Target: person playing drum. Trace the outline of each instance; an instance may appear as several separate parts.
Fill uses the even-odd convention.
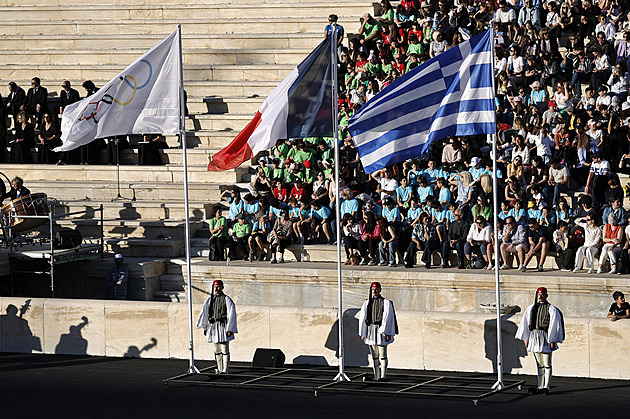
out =
[[[30,195],[30,190],[23,186],[23,179],[19,177],[14,177],[11,182],[13,187],[7,192],[2,194],[0,198],[0,204],[4,199],[9,198],[12,200],[17,199],[25,196]]]

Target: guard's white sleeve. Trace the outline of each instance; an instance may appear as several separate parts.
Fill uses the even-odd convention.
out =
[[[200,314],[196,324],[196,328],[199,329],[203,328],[204,330],[207,329],[208,325],[208,314],[209,306],[211,299],[212,298],[208,298],[204,303]]]
[[[395,317],[393,305],[390,300],[384,299],[384,305],[383,316],[381,325],[379,328],[379,334],[392,336],[392,340],[389,342],[393,341],[393,337],[396,333]]]
[[[236,312],[235,305],[230,297],[226,296],[227,319],[226,330],[227,332],[238,333],[237,326],[237,317]]]
[[[531,312],[533,305],[528,306],[523,315],[519,326],[516,333],[515,338],[524,341],[529,341],[530,331],[529,326],[530,324]]]
[[[359,330],[358,332],[359,336],[363,337],[363,338],[367,337],[367,327],[366,323],[365,323],[368,300],[366,300],[363,304],[360,311],[359,316]]]
[[[559,343],[563,342],[565,336],[564,329],[564,325],[563,316],[561,312],[554,306],[550,304],[549,311],[550,317],[550,321],[548,331],[548,341],[551,343]]]

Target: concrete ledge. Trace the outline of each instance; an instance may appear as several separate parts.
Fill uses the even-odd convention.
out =
[[[0,352],[79,354],[184,359],[188,357],[188,318],[187,305],[177,303],[1,298],[0,304],[0,344]],[[496,356],[496,320],[492,314],[421,312],[416,311],[397,311],[400,334],[389,348],[389,364],[395,368],[424,369],[493,373]],[[337,311],[333,309],[300,308],[238,305],[239,334],[231,346],[232,360],[250,362],[257,347],[278,347],[287,355],[287,363],[336,364],[337,332]],[[600,318],[565,317],[566,340],[554,354],[554,375],[596,378],[630,379],[630,365],[609,355],[622,354],[630,344],[630,320],[613,322]],[[526,352],[524,343],[513,338],[521,316],[503,316],[501,329],[503,338],[505,373],[535,374],[534,358]],[[368,366],[368,350],[357,335],[358,308],[350,308],[345,312],[344,321],[346,364],[352,366]],[[206,344],[202,332],[197,329],[194,334],[196,359],[213,359],[211,345]],[[195,321],[201,305],[193,306]],[[20,316],[20,309],[28,305],[28,309]]]

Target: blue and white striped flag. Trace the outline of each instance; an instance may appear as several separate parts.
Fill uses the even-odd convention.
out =
[[[492,28],[442,53],[401,77],[384,89],[367,103],[350,120],[349,131],[353,138],[366,173],[371,173],[404,160],[416,157],[427,151],[431,143],[446,137],[495,133],[495,112],[493,78]]]

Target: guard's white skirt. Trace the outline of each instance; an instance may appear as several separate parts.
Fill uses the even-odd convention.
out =
[[[231,341],[235,338],[234,333],[228,338],[227,333],[226,323],[222,322],[213,322],[215,323],[210,323],[206,335],[206,341],[209,343],[219,343]]]
[[[367,332],[365,340],[365,344],[372,345],[385,346],[393,342],[393,335],[389,342],[385,340],[385,335],[378,332],[380,325],[371,325],[367,327]]]
[[[540,353],[551,353],[552,350],[549,344],[546,331],[542,330],[535,329],[530,332],[527,349],[529,352]]]

